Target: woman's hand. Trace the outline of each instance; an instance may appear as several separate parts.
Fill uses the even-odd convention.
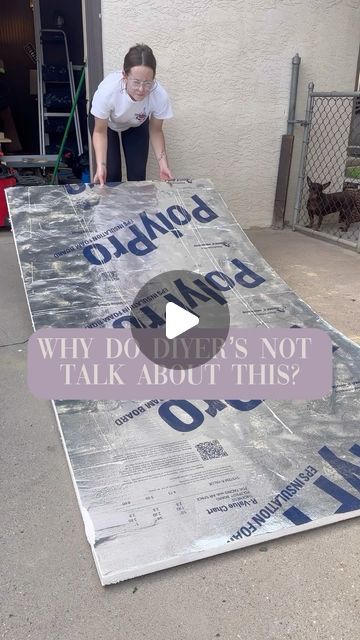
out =
[[[163,162],[165,163],[160,163],[159,167],[160,173],[160,180],[164,181],[173,179],[170,169],[167,164],[167,163]]]
[[[94,176],[93,181],[95,184],[99,183],[101,187],[102,186],[106,183],[107,171],[105,163],[98,163],[97,166],[96,172]]]

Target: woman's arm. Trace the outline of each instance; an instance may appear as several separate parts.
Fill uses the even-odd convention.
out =
[[[166,154],[165,141],[164,135],[162,130],[163,120],[152,117],[150,120],[149,128],[150,140],[154,153],[159,165],[160,177],[161,180],[168,180],[173,178],[173,177],[169,168]]]
[[[108,120],[95,117],[95,125],[92,138],[96,160],[96,172],[93,179],[93,183],[99,183],[101,187],[106,183],[107,167],[106,163],[107,151],[107,132]]]

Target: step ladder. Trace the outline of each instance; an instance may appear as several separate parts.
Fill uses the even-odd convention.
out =
[[[45,124],[47,120],[53,118],[64,119],[64,128],[69,117],[76,93],[72,61],[70,61],[66,34],[62,29],[43,29],[38,25],[39,29],[38,66],[38,99],[39,121],[39,142],[40,154],[46,155],[46,147],[49,143],[49,136],[45,130]],[[78,152],[79,156],[83,154],[83,147],[78,109],[76,105],[73,118]],[[51,95],[59,100],[65,107],[58,110],[51,105]],[[51,56],[56,50],[55,60],[61,60],[60,64],[51,62]]]

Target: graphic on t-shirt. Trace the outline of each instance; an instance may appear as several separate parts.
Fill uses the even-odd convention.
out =
[[[137,120],[141,122],[142,122],[146,119],[147,115],[146,115],[145,111],[140,112],[142,113],[136,113],[134,114],[136,119]]]

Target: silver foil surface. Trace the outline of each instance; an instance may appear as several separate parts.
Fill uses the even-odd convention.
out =
[[[318,401],[264,401],[252,398],[187,401],[55,401],[54,406],[79,504],[100,579],[104,585],[355,516],[360,514],[360,348],[315,314],[266,263],[244,233],[209,180],[169,183],[126,183],[101,188],[89,185],[18,187],[6,190],[20,265],[34,327],[126,327],[131,304],[140,288],[152,277],[169,270],[184,269],[214,276],[228,288],[222,291],[229,301],[232,325],[242,327],[307,327],[324,329],[330,335],[333,346],[333,391]]]

